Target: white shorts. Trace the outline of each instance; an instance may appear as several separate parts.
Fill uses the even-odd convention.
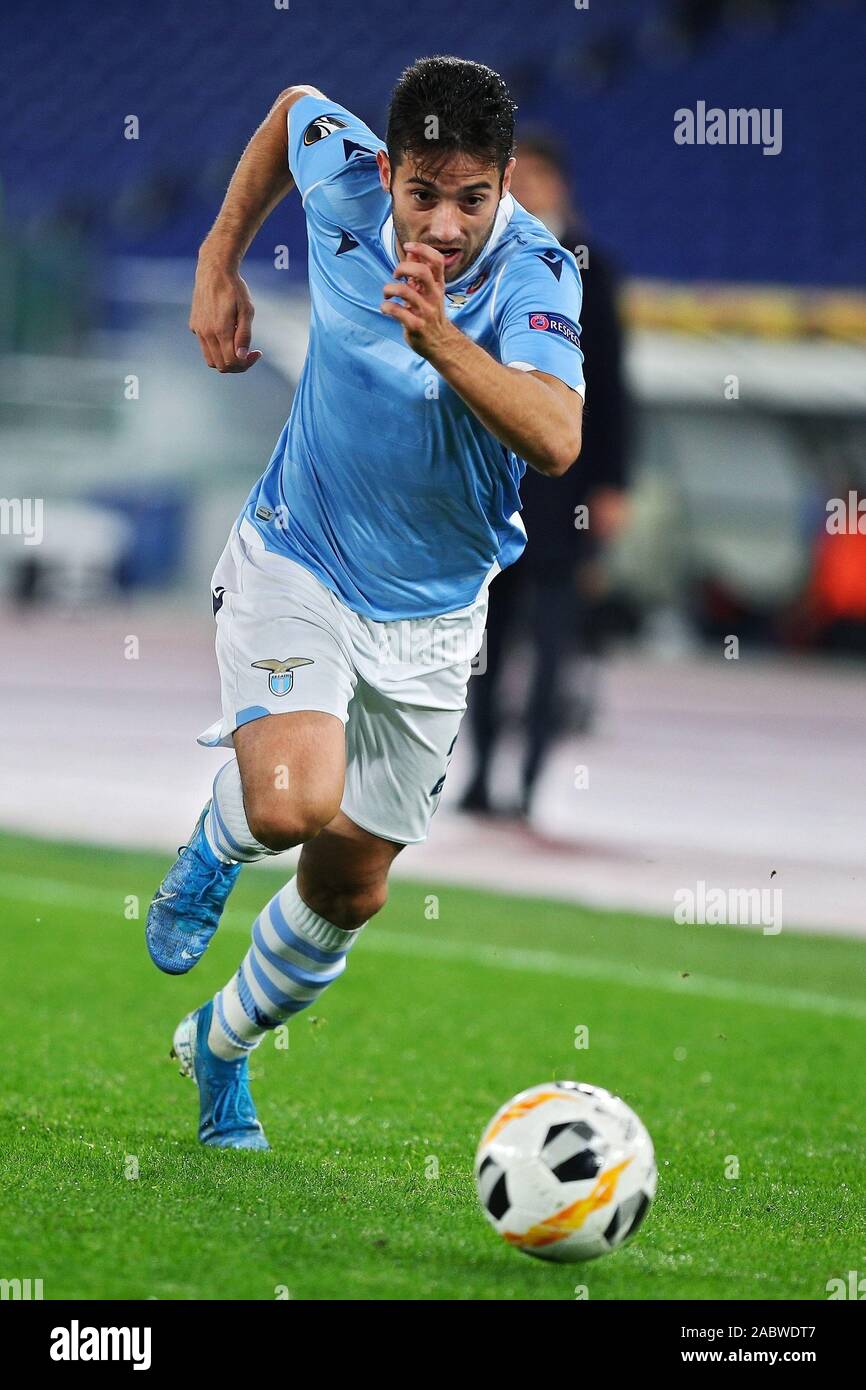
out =
[[[476,600],[468,607],[439,616],[378,622],[355,612],[303,565],[266,549],[254,528],[242,520],[232,531],[212,578],[216,626],[216,650],[221,683],[222,719],[199,736],[200,745],[231,747],[234,729],[266,715],[313,709],[336,715],[346,727],[346,777],[341,809],[359,826],[390,841],[407,844],[426,840],[431,816],[436,810],[465,706],[468,680],[483,641],[490,581],[500,568],[493,565]]]

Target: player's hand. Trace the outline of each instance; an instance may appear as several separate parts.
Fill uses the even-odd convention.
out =
[[[458,331],[446,316],[444,298],[445,291],[444,258],[435,248],[417,243],[406,243],[404,247],[405,257],[394,269],[394,279],[384,286],[385,300],[380,307],[382,312],[402,323],[406,342],[420,355],[431,360],[449,337]],[[402,305],[395,302],[398,298],[404,301]]]
[[[259,350],[250,350],[254,308],[247,285],[237,271],[229,269],[216,258],[203,253],[199,257],[189,322],[189,328],[198,338],[202,353],[208,366],[222,373],[239,373],[247,371],[263,355]]]

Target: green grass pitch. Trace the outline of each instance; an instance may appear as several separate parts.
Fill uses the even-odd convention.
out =
[[[580,1284],[592,1299],[825,1299],[827,1281],[863,1267],[866,1245],[862,1076],[866,1039],[866,942],[732,928],[674,926],[671,922],[491,893],[394,881],[388,906],[367,929],[341,981],[289,1027],[287,1050],[268,1038],[252,1059],[254,1095],[274,1152],[250,1154],[204,1150],[195,1141],[196,1091],[167,1058],[174,1023],[229,978],[246,949],[250,921],[287,873],[246,871],[206,959],[182,980],[159,975],[145,953],[142,918],[168,859],[0,836],[3,1071],[0,1170],[0,1277],[42,1278],[45,1298],[274,1299],[283,1288],[295,1299],[573,1299]],[[560,1267],[523,1256],[500,1243],[477,1208],[471,1164],[480,1131],[495,1109],[516,1091],[542,1081],[568,1077],[613,1088],[639,1111],[655,1140],[660,1175],[657,1199],[634,1243],[596,1262]],[[589,1048],[575,1049],[577,1026],[588,1027]]]

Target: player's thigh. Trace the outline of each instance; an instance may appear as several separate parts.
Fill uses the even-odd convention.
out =
[[[341,809],[356,825],[381,838],[403,844],[421,843],[427,838],[432,817],[438,807],[465,708],[445,709],[409,705],[382,694],[365,682],[359,680],[347,727],[347,754],[346,783]]]
[[[340,925],[357,925],[378,911],[387,900],[387,878],[393,860],[404,846],[371,833],[356,824],[340,810],[332,821],[315,837],[303,845],[298,864],[298,889],[302,899],[320,915]]]
[[[305,841],[334,819],[343,796],[346,758],[344,724],[336,715],[313,710],[299,710],[280,714],[270,714],[235,729],[233,739],[243,788],[245,809],[252,832],[267,844],[275,833],[287,846]]]

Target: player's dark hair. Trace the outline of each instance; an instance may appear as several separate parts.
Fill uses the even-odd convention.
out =
[[[482,64],[448,55],[421,58],[403,72],[391,96],[387,133],[388,158],[395,167],[409,152],[427,176],[433,176],[450,155],[459,152],[484,160],[497,167],[501,179],[514,148],[514,112],[516,108],[502,76]]]

